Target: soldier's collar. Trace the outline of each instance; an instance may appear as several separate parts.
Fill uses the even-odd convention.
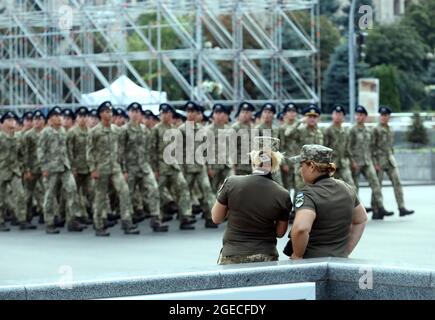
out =
[[[272,175],[270,171],[267,171],[260,168],[258,168],[253,170],[252,175],[261,176],[268,178],[272,180]]]
[[[322,175],[316,178],[313,182],[313,184],[315,184],[320,181],[327,178],[329,178],[331,177],[327,174],[323,175]]]

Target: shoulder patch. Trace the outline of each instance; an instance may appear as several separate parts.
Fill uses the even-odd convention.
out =
[[[304,193],[302,192],[300,192],[296,195],[295,200],[295,206],[296,208],[300,208],[304,203]]]

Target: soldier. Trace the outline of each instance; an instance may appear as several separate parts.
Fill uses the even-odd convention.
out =
[[[44,219],[47,225],[46,230],[46,234],[57,234],[59,232],[54,223],[54,209],[55,199],[59,192],[63,190],[66,200],[66,208],[68,227],[68,231],[75,232],[81,232],[83,229],[78,220],[81,215],[78,207],[77,190],[75,181],[71,171],[71,166],[66,143],[66,131],[62,128],[61,117],[62,112],[60,107],[56,106],[48,112],[49,126],[43,129],[40,135],[38,142],[37,152],[44,180],[45,193],[43,209],[44,213]]]
[[[43,223],[43,214],[44,192],[41,167],[38,160],[37,149],[38,143],[41,133],[44,128],[46,120],[44,114],[39,110],[35,110],[33,117],[33,128],[24,134],[22,141],[24,177],[24,185],[26,196],[27,213],[30,214],[32,211],[34,200],[36,203],[35,215],[39,215],[40,223]],[[31,221],[33,214],[28,217]]]
[[[356,189],[358,190],[359,186],[359,176],[362,172],[370,186],[375,203],[377,207],[377,211],[373,211],[372,219],[377,220],[393,214],[392,212],[389,212],[384,209],[383,198],[379,182],[376,175],[372,160],[373,158],[373,141],[372,134],[369,129],[364,125],[368,114],[366,110],[363,106],[358,106],[355,110],[356,113],[355,117],[357,123],[349,130],[348,147]]]
[[[155,116],[151,110],[145,110],[144,112],[143,110],[144,121],[144,125],[150,130],[158,123],[159,119],[156,115]]]
[[[4,203],[8,193],[8,187],[12,192],[12,202],[20,228],[20,230],[26,230],[35,229],[37,227],[26,221],[26,213],[25,194],[22,183],[21,176],[21,165],[19,159],[20,143],[14,131],[15,122],[19,120],[14,112],[10,111],[3,115],[0,121],[3,125],[3,132],[0,132],[0,201],[0,211],[3,211],[6,206]],[[0,212],[0,231],[9,231],[4,222],[3,212]]]
[[[98,114],[100,118],[100,123],[89,132],[87,147],[87,159],[91,175],[95,182],[94,217],[94,223],[96,232],[96,236],[108,236],[111,234],[106,230],[103,219],[106,214],[103,212],[107,197],[109,184],[111,182],[119,198],[122,222],[122,228],[125,234],[139,234],[139,231],[132,222],[132,217],[133,211],[128,188],[126,177],[122,175],[118,152],[119,136],[117,132],[116,126],[112,124],[113,107],[110,101],[104,101],[98,108]]]
[[[282,151],[287,157],[283,161],[281,167],[281,171],[283,183],[284,188],[288,190],[295,188],[295,171],[292,161],[291,163],[288,159],[289,156],[297,155],[297,147],[295,143],[294,137],[290,134],[296,126],[298,122],[296,118],[297,116],[297,110],[296,105],[292,103],[287,103],[284,107],[282,112],[284,121],[283,125],[280,128],[280,135]]]
[[[208,174],[210,178],[211,182],[211,186],[214,193],[216,193],[220,184],[230,175],[231,167],[229,163],[229,155],[228,144],[223,139],[219,139],[219,133],[224,133],[222,132],[231,129],[226,123],[228,116],[228,109],[224,105],[220,104],[214,104],[212,111],[213,121],[211,125],[207,127],[207,130],[214,135],[214,140],[209,142],[214,143],[215,153],[214,164],[208,164]],[[221,153],[225,152],[227,163],[219,163],[219,154],[223,154]],[[218,144],[221,142],[223,144]]]
[[[150,225],[154,232],[168,232],[168,226],[162,224],[162,220],[163,216],[161,214],[158,186],[153,172],[149,163],[149,136],[146,132],[147,129],[140,123],[141,119],[141,105],[135,102],[130,104],[127,108],[128,115],[130,120],[127,124],[123,126],[120,135],[120,145],[122,157],[121,167],[124,174],[127,178],[131,197],[132,199],[135,192],[138,191],[142,199],[146,199],[152,219]]]
[[[181,171],[179,164],[175,163],[168,164],[164,158],[165,149],[171,142],[164,139],[164,136],[167,131],[176,129],[173,124],[173,118],[176,112],[174,108],[170,105],[165,103],[159,106],[161,122],[152,129],[151,134],[151,150],[154,150],[151,154],[151,164],[156,176],[158,180],[160,195],[164,192],[165,188],[170,191],[174,190],[174,197],[178,199],[178,203],[180,220],[180,230],[191,230],[196,228],[192,225],[196,220],[192,218],[191,205],[187,183]]]
[[[202,197],[199,201],[205,218],[205,228],[217,228],[217,225],[212,222],[211,215],[211,209],[214,203],[215,199],[211,189],[210,182],[207,175],[205,164],[198,163],[196,156],[193,158],[194,164],[187,163],[187,158],[191,152],[195,154],[200,142],[195,139],[196,135],[202,128],[201,124],[198,123],[199,119],[197,115],[201,112],[201,108],[195,103],[191,101],[188,101],[185,106],[187,119],[186,123],[179,128],[183,135],[184,140],[183,147],[183,153],[186,157],[186,162],[183,167],[186,181],[191,194],[191,198],[193,198],[193,193],[195,182]],[[188,125],[193,126],[193,137],[189,137],[187,127]],[[191,139],[195,142],[192,146],[192,150],[189,150],[187,140]]]
[[[74,112],[70,109],[63,109],[62,112],[62,125],[65,130],[66,131],[68,132],[74,125],[75,120],[75,116]]]
[[[114,111],[115,117],[113,117],[112,122],[114,124],[119,128],[125,125],[129,119],[127,113],[121,108],[116,108]]]
[[[259,136],[270,136],[279,139],[280,137],[280,131],[279,127],[274,125],[273,122],[274,117],[276,114],[276,109],[274,105],[270,103],[265,103],[262,107],[260,113],[260,123],[256,127],[259,131]],[[274,181],[283,186],[282,178],[281,174],[281,170],[277,170],[272,174]]]
[[[33,128],[33,112],[29,112],[31,111],[24,113],[22,118],[23,124],[22,132],[24,133],[28,131]]]
[[[386,106],[382,106],[379,108],[380,120],[379,125],[374,128],[373,133],[374,163],[377,173],[380,186],[382,187],[384,172],[386,172],[392,183],[394,190],[396,201],[398,205],[400,218],[406,215],[414,214],[414,210],[409,210],[405,208],[403,192],[400,180],[399,173],[394,155],[394,136],[389,124],[390,117],[392,112],[390,108]],[[373,210],[377,210],[373,195],[372,196],[372,202]]]
[[[232,125],[232,129],[236,130],[237,136],[237,158],[233,167],[233,169],[236,175],[247,175],[252,173],[252,170],[248,156],[248,155],[251,150],[251,128],[252,130],[251,122],[252,114],[255,110],[255,107],[251,103],[247,102],[243,102],[238,106],[238,110],[235,116],[238,119],[236,123]]]
[[[342,125],[345,117],[345,110],[343,106],[339,105],[335,105],[333,108],[332,117],[332,124],[324,130],[324,145],[334,150],[333,153],[333,161],[337,167],[334,176],[335,178],[343,180],[356,190],[351,171],[350,169],[349,152],[347,148],[348,132]]]
[[[92,220],[87,217],[92,217],[92,207],[94,195],[93,193],[92,182],[86,156],[86,150],[88,135],[87,121],[88,109],[82,105],[76,111],[75,118],[76,116],[76,126],[67,132],[67,141],[68,153],[70,158],[72,170],[77,186],[79,200],[80,210],[82,214],[79,221],[84,224],[92,224]]]
[[[98,114],[96,109],[91,109],[93,110],[89,110],[87,125],[88,129],[92,129],[93,128],[99,123],[99,119]]]

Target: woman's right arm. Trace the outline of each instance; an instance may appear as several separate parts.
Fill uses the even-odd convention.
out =
[[[285,221],[277,220],[275,226],[276,224],[276,237],[278,238],[282,238],[285,234],[287,230],[288,226],[288,220]]]
[[[367,220],[367,214],[364,207],[361,203],[356,207],[355,207],[353,211],[352,222],[350,227],[350,231],[349,238],[347,246],[347,255],[349,256],[352,252],[358,243],[364,231]]]

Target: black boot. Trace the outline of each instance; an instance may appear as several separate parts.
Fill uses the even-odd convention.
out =
[[[78,220],[82,225],[87,225],[85,226],[93,224],[93,221],[86,216],[81,216],[83,217],[79,217]]]
[[[366,212],[368,213],[373,211],[372,207],[365,207]]]
[[[64,218],[59,216],[55,216],[54,221],[54,225],[59,228],[63,228],[64,227],[66,222]]]
[[[214,228],[214,229],[218,228],[218,225],[213,222],[212,219],[208,219],[208,217],[205,221],[205,228]]]
[[[117,220],[113,220],[103,219],[104,227],[105,229],[114,227],[117,223]]]
[[[156,218],[152,218],[150,222],[150,225],[154,232],[167,232],[168,230],[168,226],[163,224],[159,219],[160,218],[154,217]]]
[[[107,216],[107,220],[110,221],[115,221],[120,219],[121,218],[120,214],[114,213],[108,213]]]
[[[399,216],[402,217],[404,216],[413,214],[416,211],[412,210],[409,210],[403,207],[404,208],[399,208]]]
[[[14,215],[10,220],[12,222],[10,222],[12,226],[19,226],[20,224],[18,220]]]
[[[45,222],[43,214],[40,214],[39,217],[38,223],[40,224],[44,224]]]
[[[192,205],[192,213],[193,215],[197,215],[203,212],[201,206],[199,205]]]
[[[145,213],[142,209],[138,209],[133,215],[132,218],[132,222],[136,224],[141,222],[145,220],[146,219],[146,215]]]
[[[179,229],[182,230],[194,230],[195,228],[196,227],[191,224],[193,224],[189,218],[187,217],[186,217],[182,219],[181,220]]]
[[[37,228],[35,225],[33,225],[30,223],[26,221],[25,222],[21,222],[20,225],[19,229],[22,230],[33,230]]]
[[[103,228],[104,229],[96,229],[95,231],[95,235],[101,237],[106,237],[110,236],[110,234],[107,230]]]
[[[382,207],[373,210],[372,220],[383,220],[385,215],[386,210]]]
[[[136,228],[131,221],[125,220],[123,221],[122,222],[122,229],[124,230],[124,234],[137,235],[141,232]]]
[[[46,228],[46,233],[49,234],[59,234],[60,232],[56,227],[54,224],[52,225],[47,225]]]
[[[173,219],[173,215],[164,214],[162,219],[162,223],[163,222],[171,221]]]
[[[77,218],[75,218],[68,222],[67,229],[70,232],[82,232],[84,228],[80,223]]]
[[[10,228],[7,227],[5,223],[0,223],[0,232],[6,232],[10,231]]]

